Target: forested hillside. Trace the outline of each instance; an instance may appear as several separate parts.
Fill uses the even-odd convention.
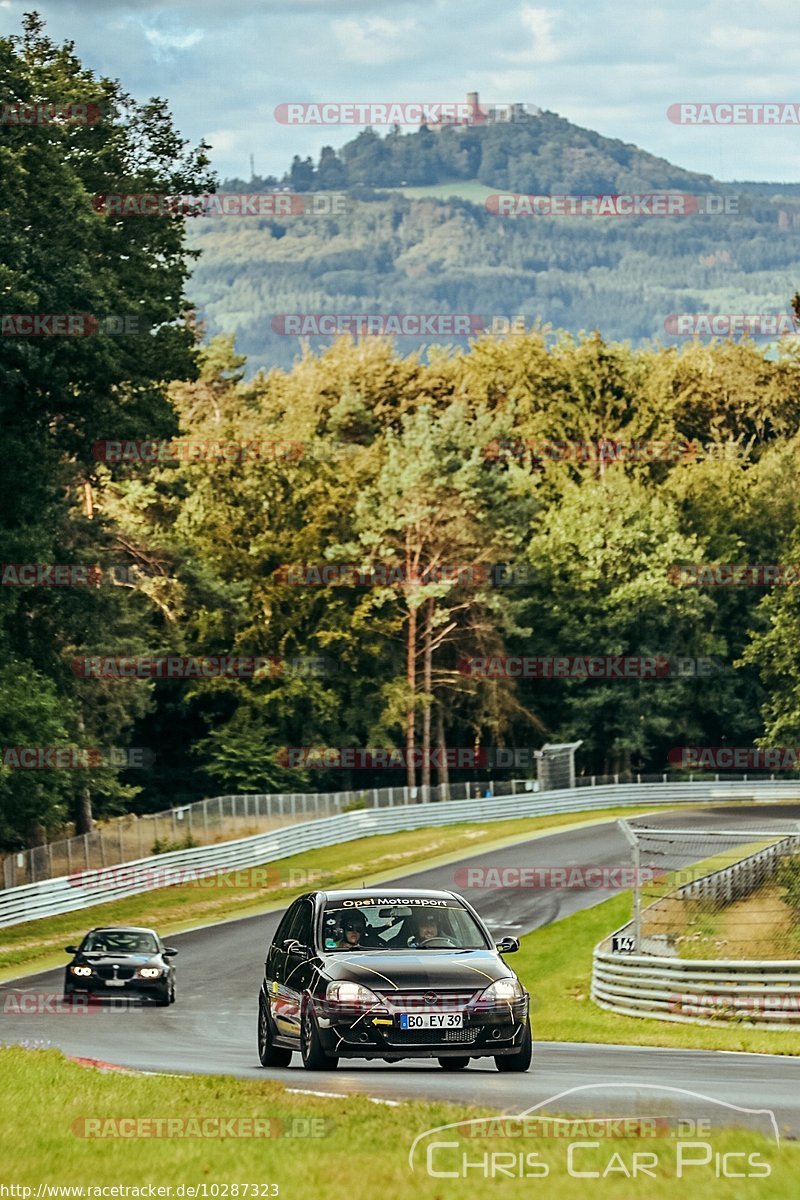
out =
[[[292,767],[286,749],[302,747],[539,747],[546,741],[583,740],[578,768],[586,773],[664,771],[676,745],[790,745],[800,737],[797,588],[686,586],[676,563],[800,563],[800,355],[791,337],[768,356],[752,344],[631,347],[611,337],[623,318],[653,334],[663,313],[722,301],[745,312],[751,295],[787,308],[800,276],[793,239],[772,225],[767,205],[736,221],[503,222],[464,202],[365,199],[337,218],[195,220],[188,239],[204,252],[185,296],[192,261],[181,214],[130,221],[97,208],[92,197],[117,190],[197,195],[213,187],[204,146],[186,147],[160,104],[137,105],[110,81],[98,79],[28,17],[23,41],[0,40],[0,63],[9,95],[81,96],[123,107],[132,118],[94,128],[56,124],[34,142],[23,127],[6,130],[2,277],[8,313],[138,313],[147,318],[147,335],[0,339],[0,400],[4,424],[0,612],[0,846],[8,849],[108,813],[156,809],[215,793],[339,788],[403,782],[405,773]],[[380,338],[344,339],[284,370],[264,331],[276,311],[326,311],[531,313],[564,325],[564,313],[603,331],[577,338],[538,329],[417,356]],[[522,678],[465,670],[464,661],[508,656],[635,656],[713,662],[713,670],[640,679]],[[167,657],[262,656],[269,663],[253,677],[128,675],[96,665]],[[140,747],[148,753],[138,770],[108,759],[75,769],[20,769],[18,748]],[[581,460],[536,452],[541,439],[669,443],[679,454]],[[237,335],[204,342],[190,304],[206,292],[205,311]],[[321,567],[350,564],[365,578],[325,582]],[[186,450],[144,454],[141,444],[178,436]]]
[[[576,333],[597,328],[609,339],[676,341],[664,325],[671,313],[783,313],[800,269],[800,208],[796,185],[724,185],[546,112],[523,123],[381,135],[368,128],[337,151],[323,146],[317,161],[296,158],[283,178],[228,179],[220,190],[253,193],[288,185],[300,194],[339,193],[345,211],[333,216],[297,216],[286,219],[226,217],[194,222],[191,243],[204,251],[193,278],[193,290],[210,333],[235,332],[250,369],[290,366],[300,349],[298,339],[275,331],[272,320],[284,313],[471,313],[491,327],[493,318],[524,316],[529,327],[537,323]],[[473,189],[526,194],[589,195],[675,191],[692,195],[726,195],[734,212],[661,218],[497,216],[471,197]],[[398,344],[402,352],[425,351],[430,339],[402,339]],[[436,186],[437,198],[420,196],[419,185]],[[319,349],[330,342],[318,336],[309,343]]]

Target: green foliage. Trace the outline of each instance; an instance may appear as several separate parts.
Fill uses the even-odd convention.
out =
[[[399,773],[290,770],[283,752],[292,747],[415,745],[519,747],[582,738],[580,766],[589,773],[662,771],[672,746],[800,739],[800,602],[797,589],[675,587],[669,569],[677,562],[800,562],[800,493],[796,487],[800,417],[800,355],[793,345],[766,354],[749,342],[675,347],[620,344],[598,334],[554,334],[555,326],[657,335],[670,311],[783,302],[798,278],[790,240],[774,237],[774,202],[756,191],[751,210],[732,221],[505,221],[466,201],[411,200],[369,189],[454,179],[522,191],[705,190],[710,182],[546,114],[527,125],[382,137],[366,130],[342,150],[291,167],[297,189],[357,187],[367,196],[339,216],[248,223],[195,222],[190,241],[207,252],[193,283],[210,323],[237,330],[205,343],[184,293],[190,257],[183,218],[115,219],[92,207],[92,196],[120,190],[183,193],[208,190],[205,148],[187,149],[158,100],[138,105],[114,82],[96,77],[28,17],[22,39],[0,38],[1,94],[108,103],[112,116],[96,126],[7,127],[1,149],[0,276],[8,312],[140,312],[156,330],[144,338],[82,338],[0,339],[0,412],[6,430],[0,492],[0,562],[121,563],[138,569],[131,577],[84,588],[0,587],[0,734],[4,745],[146,746],[157,758],[148,772],[32,772],[0,764],[0,844],[9,849],[95,813],[156,810],[218,792],[349,790],[405,783]],[[266,311],[525,313],[545,321],[524,335],[476,337],[467,345],[420,347],[369,337],[302,348],[267,328]],[[724,668],[710,677],[607,682],[474,677],[460,668],[463,657],[510,655],[713,656]],[[320,659],[330,670],[264,670],[254,679],[83,679],[74,659],[137,654]],[[292,442],[302,456],[98,464],[92,442],[176,436],[199,442]],[[689,462],[553,462],[530,451],[532,439],[714,442]],[[474,572],[400,586],[289,586],[282,564],[461,568]],[[494,563],[528,568],[512,585],[499,585]],[[516,438],[520,455],[488,452]]]
[[[151,855],[157,855],[187,849],[191,849],[195,848],[200,844],[188,833],[183,839],[177,840],[171,840],[167,838],[156,838],[153,843],[150,850]]]
[[[784,859],[779,865],[776,874],[776,881],[779,886],[785,888],[782,899],[793,908],[800,909],[800,857],[796,855]]]

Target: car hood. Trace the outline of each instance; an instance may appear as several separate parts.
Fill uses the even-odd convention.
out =
[[[158,954],[112,954],[88,952],[75,955],[73,962],[93,966],[131,966],[137,969],[146,965],[161,966],[165,965]]]
[[[429,951],[392,953],[387,951],[343,952],[321,955],[323,974],[330,980],[358,982],[378,991],[434,988],[473,989],[478,990],[499,979],[515,977],[513,972],[498,955],[488,950],[458,951]]]

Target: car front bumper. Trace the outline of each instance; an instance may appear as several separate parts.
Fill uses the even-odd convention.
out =
[[[120,981],[115,985],[103,979],[70,977],[65,981],[64,995],[79,994],[92,996],[96,998],[106,998],[113,999],[114,997],[136,995],[143,997],[161,997],[169,992],[171,984],[166,976],[154,979],[144,979],[135,977]]]
[[[410,1058],[479,1057],[514,1054],[519,1051],[528,1023],[528,997],[512,1004],[474,1011],[465,1010],[463,1027],[459,1029],[424,1029],[404,1030],[400,1028],[398,1015],[381,1011],[344,1017],[321,1006],[316,1016],[320,1040],[324,1050],[329,1054],[347,1058]]]

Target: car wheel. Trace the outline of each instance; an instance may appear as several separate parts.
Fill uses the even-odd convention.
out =
[[[501,1072],[523,1072],[529,1069],[532,1057],[532,1039],[530,1023],[528,1020],[519,1049],[515,1053],[508,1055],[494,1055],[497,1070]]]
[[[454,1071],[466,1068],[469,1064],[471,1058],[467,1057],[453,1057],[439,1058],[438,1062],[441,1068],[446,1071]]]
[[[154,1002],[156,1006],[163,1007],[169,1006],[171,1002],[169,992],[168,990],[164,990],[164,992],[154,997]]]
[[[293,1051],[280,1047],[276,1047],[273,1043],[268,1008],[263,996],[259,994],[258,1034],[258,1053],[261,1064],[265,1067],[289,1067]]]
[[[169,996],[169,1004],[171,1005],[175,1003],[176,999],[175,983],[173,982],[170,989]]]
[[[332,1070],[338,1066],[338,1056],[333,1056],[326,1053],[321,1045],[318,1026],[310,1003],[307,999],[303,1006],[301,1022],[301,1051],[304,1067],[309,1070]]]

